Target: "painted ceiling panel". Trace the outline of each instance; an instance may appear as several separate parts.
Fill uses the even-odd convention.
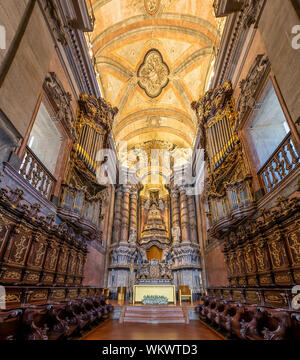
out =
[[[106,99],[120,109],[112,128],[117,150],[121,141],[127,141],[131,147],[157,146],[158,139],[164,147],[170,144],[176,147],[192,147],[197,133],[196,119],[190,105],[193,100],[198,99],[201,94],[205,92],[210,78],[213,63],[222,33],[224,24],[214,17],[213,0],[92,0],[92,9],[95,19],[95,30],[87,37],[91,48],[100,86]]]

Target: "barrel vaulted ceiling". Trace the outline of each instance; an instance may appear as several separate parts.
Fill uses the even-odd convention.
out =
[[[87,36],[91,54],[94,60],[102,96],[119,109],[113,128],[113,135],[118,149],[121,141],[127,141],[129,148],[151,147],[158,143],[160,147],[170,147],[174,146],[192,148],[197,131],[196,120],[190,104],[200,96],[207,88],[211,74],[215,53],[221,37],[222,26],[213,15],[213,0],[90,0],[95,20],[95,30]]]

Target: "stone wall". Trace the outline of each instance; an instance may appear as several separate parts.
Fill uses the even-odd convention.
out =
[[[291,1],[284,1],[284,6],[282,0],[267,1],[259,24],[259,28],[267,53],[272,65],[273,70],[283,97],[287,105],[290,114],[294,122],[298,120],[300,115],[300,104],[299,100],[300,94],[300,86],[299,88],[300,78],[299,66],[300,60],[300,50],[293,49],[292,44],[292,39],[295,35],[292,34],[292,29],[295,25],[299,25],[300,21],[294,8]]]
[[[4,27],[6,33],[5,35],[6,49],[0,49],[0,66],[2,66],[5,59],[13,42],[13,40],[17,32],[18,27],[24,16],[29,0],[2,0],[0,4],[0,25]]]
[[[0,109],[14,126],[23,138],[31,121],[38,98],[46,75],[49,68],[50,61],[55,50],[51,35],[44,20],[38,4],[36,3],[24,35],[8,72],[0,89]]]

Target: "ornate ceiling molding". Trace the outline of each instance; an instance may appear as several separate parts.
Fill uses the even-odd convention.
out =
[[[157,14],[160,8],[161,2],[161,0],[144,0],[144,3],[145,9],[148,15],[153,16]]]
[[[137,73],[138,79],[138,84],[145,92],[149,97],[154,98],[160,95],[163,89],[168,85],[169,79],[170,70],[166,63],[165,63],[161,54],[157,49],[150,49],[146,54],[144,58],[143,62],[139,68]]]
[[[190,112],[192,116],[194,115],[190,109],[190,104],[191,102],[180,80],[174,80],[173,82],[174,86],[177,91],[181,96],[182,99],[185,104],[186,108],[189,109]]]
[[[196,29],[193,29],[189,27],[180,26],[168,24],[160,24],[154,25],[151,23],[147,24],[147,25],[129,30],[126,28],[122,28],[122,33],[117,35],[110,40],[106,42],[104,36],[101,41],[99,38],[102,34],[96,37],[92,42],[92,43],[96,50],[95,55],[97,56],[106,49],[115,43],[137,34],[147,32],[147,31],[151,32],[155,31],[168,32],[173,32],[191,36],[204,41],[207,45],[212,46],[214,45],[214,41],[202,32]],[[101,42],[103,44],[97,50],[96,45]]]
[[[186,59],[181,62],[172,72],[173,75],[177,75],[181,73],[189,67],[193,65],[199,61],[202,58],[212,54],[212,49],[211,47],[208,47],[198,50],[191,55]]]
[[[180,0],[127,0],[117,1],[93,0],[93,7],[96,20],[96,28],[90,37],[93,53],[99,74],[99,82],[106,86],[105,93],[108,100],[118,105],[119,111],[113,126],[113,133],[117,148],[127,141],[129,146],[146,143],[152,144],[154,140],[167,141],[179,147],[186,148],[192,148],[197,131],[196,115],[190,110],[190,103],[201,91],[211,64],[209,60],[213,48],[218,46],[222,32],[214,18],[212,6],[203,2],[195,9],[192,2],[186,3]],[[109,17],[109,12],[115,16]],[[102,9],[101,4],[106,4]]]
[[[145,117],[158,115],[162,117],[173,119],[190,128],[191,131],[194,132],[196,131],[194,124],[191,120],[191,118],[184,113],[168,108],[159,107],[157,108],[150,108],[137,111],[126,116],[117,122],[115,124],[114,130],[116,133],[120,131],[128,125]]]
[[[147,116],[145,112],[141,117],[137,117],[130,120],[125,121],[127,122],[122,121],[121,124],[117,124],[114,130],[115,135],[119,135],[128,125],[131,125],[142,120],[143,121],[150,118],[151,117],[156,117],[159,115],[153,114]],[[178,121],[182,126],[183,124],[187,132],[195,133],[196,132],[196,128],[195,126],[189,118],[188,123],[187,123],[175,116],[167,115],[161,115],[165,118],[169,118],[172,121],[174,126],[175,126]],[[162,120],[159,116],[160,121],[158,126],[151,126],[153,129],[153,127],[157,128],[161,127]],[[148,127],[150,128],[150,126],[148,120],[146,122]]]
[[[137,86],[136,82],[135,82],[134,78],[131,78],[125,91],[120,101],[119,106],[120,113],[122,112],[131,94],[135,89]]]
[[[192,25],[197,25],[202,28],[207,29],[215,38],[220,38],[220,34],[218,32],[217,28],[208,21],[204,19],[192,15],[171,13],[165,13],[160,16],[158,20],[161,22],[165,20],[172,20],[175,22],[181,21],[180,22]],[[109,27],[96,36],[93,40],[93,45],[107,37],[112,33],[117,32],[121,29],[127,28],[134,24],[138,23],[147,22],[152,23],[143,15],[138,15],[129,18],[123,21],[117,23]],[[197,31],[201,32],[201,28]]]
[[[113,0],[98,0],[93,4],[92,5],[93,11],[95,12],[103,6],[112,1]]]
[[[124,141],[128,141],[135,137],[137,137],[142,134],[151,133],[155,131],[159,131],[162,136],[163,131],[164,132],[168,134],[172,134],[175,135],[184,140],[184,141],[188,146],[192,147],[192,143],[190,139],[181,131],[170,127],[161,126],[158,128],[150,128],[150,130],[148,126],[147,127],[143,127],[133,131],[129,133],[124,137],[121,139]]]
[[[258,91],[266,76],[270,67],[270,62],[267,56],[263,54],[259,54],[256,58],[249,71],[247,77],[240,82],[240,86],[241,92],[238,99],[237,104],[237,109],[239,116],[238,125],[243,121],[249,110],[253,109],[256,103],[257,99],[257,95]]]
[[[120,64],[120,62],[118,62],[108,57],[102,56],[98,56],[96,60],[96,63],[99,64],[104,64],[109,66],[125,77],[128,78],[130,78],[134,76],[134,73],[127,68]]]

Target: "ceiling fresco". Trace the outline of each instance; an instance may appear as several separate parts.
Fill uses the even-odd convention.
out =
[[[119,111],[113,126],[113,134],[117,150],[125,140],[130,148],[143,148],[152,144],[170,144],[178,148],[193,148],[197,130],[196,118],[189,104],[206,91],[211,76],[214,59],[219,44],[223,26],[214,16],[213,7],[213,0],[91,0],[92,11],[95,18],[95,30],[88,35],[88,41],[95,66],[102,95],[114,106],[118,107]]]

